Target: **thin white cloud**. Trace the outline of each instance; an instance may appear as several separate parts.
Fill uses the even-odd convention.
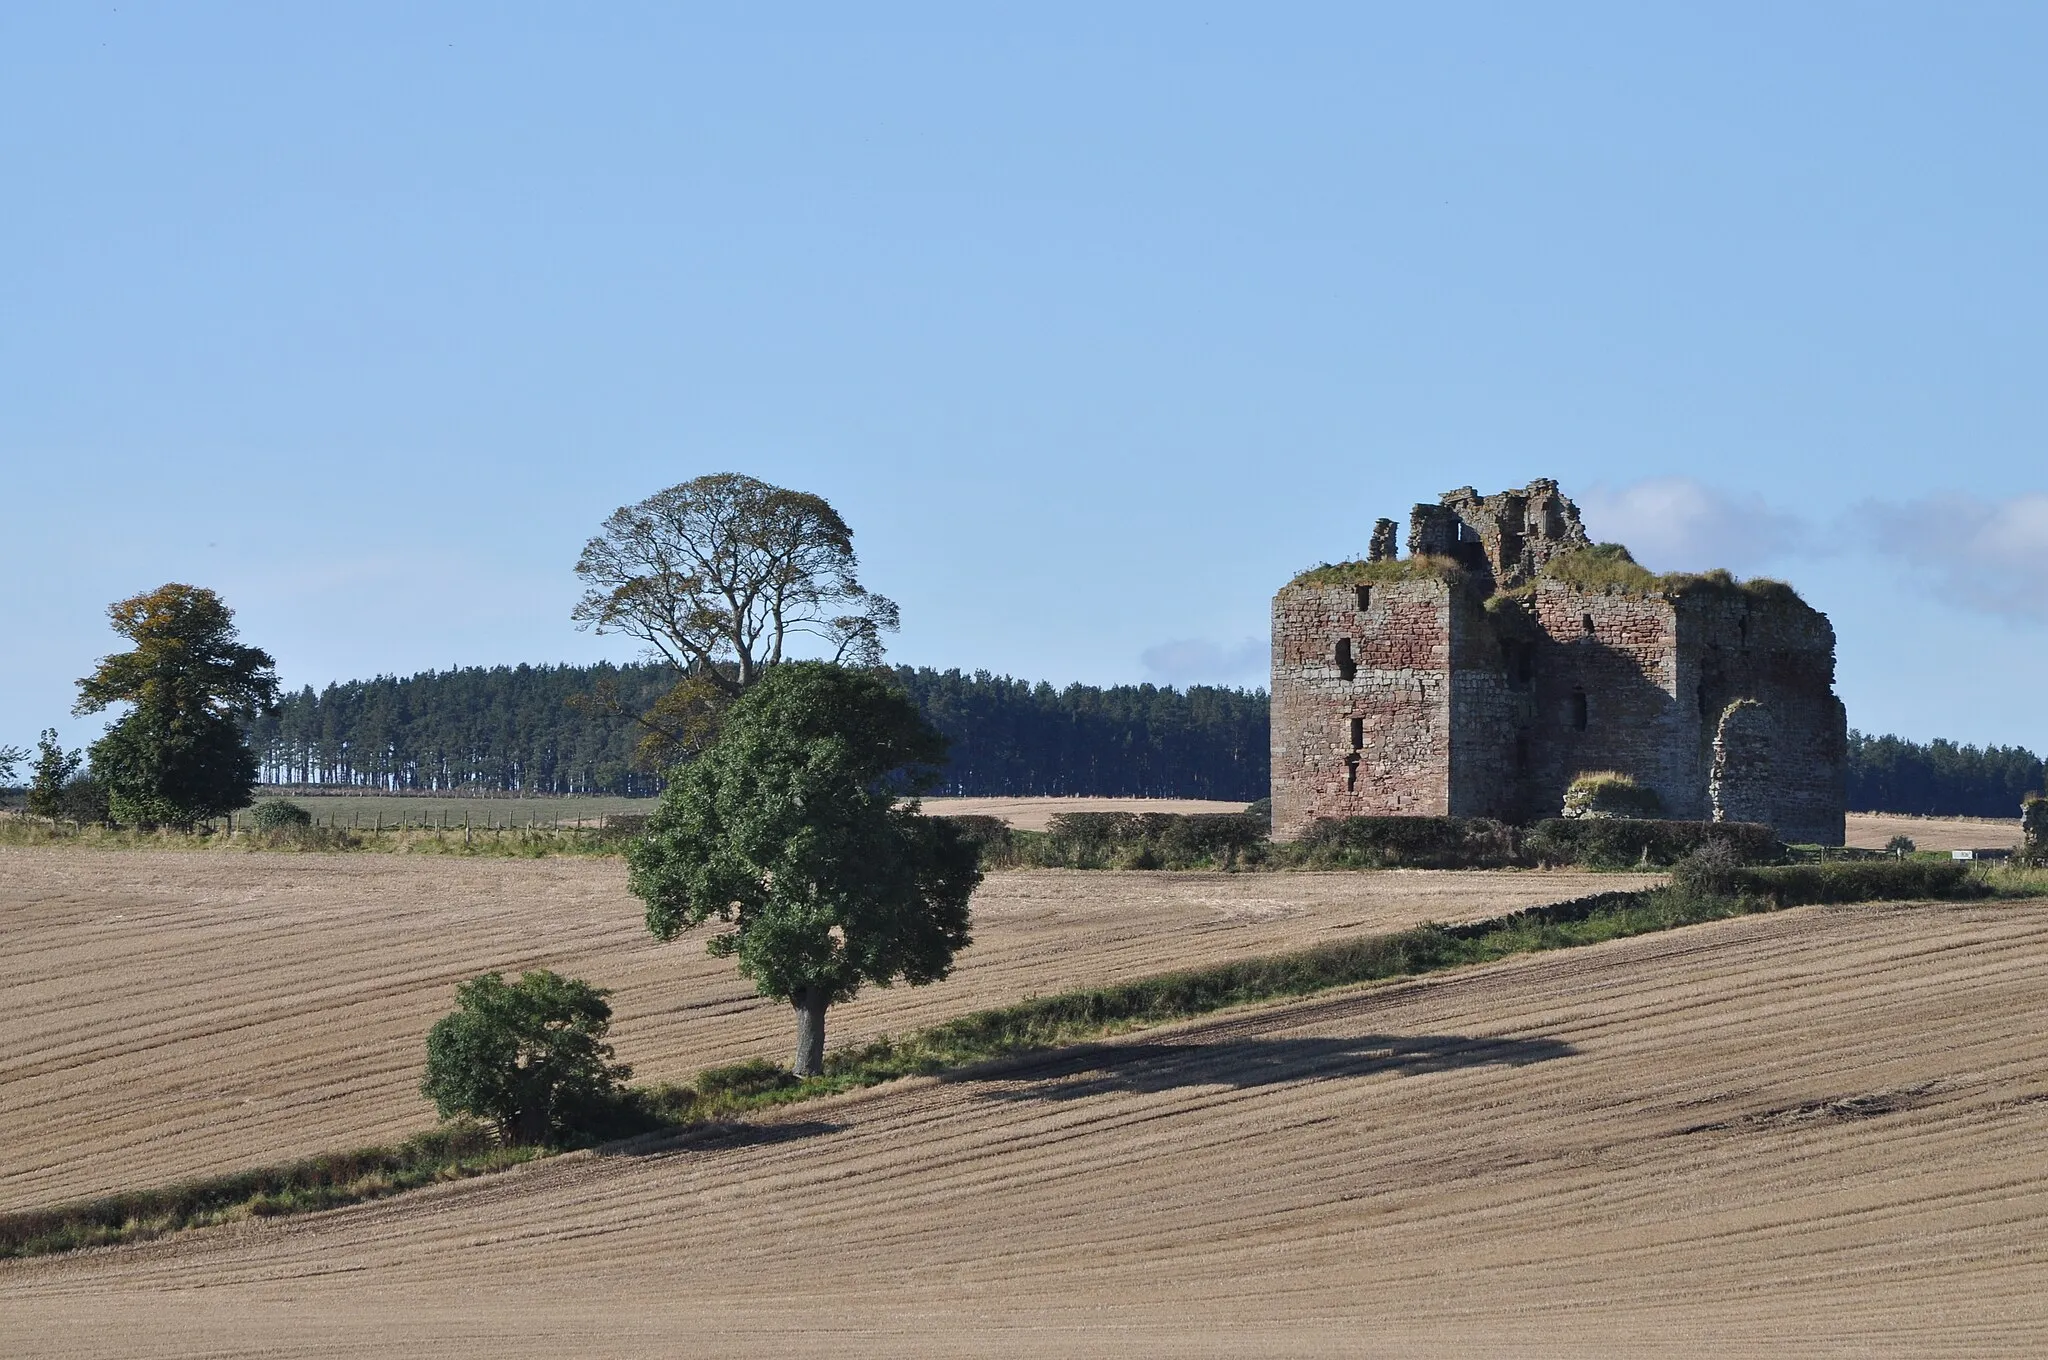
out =
[[[2000,616],[2048,623],[2048,493],[2026,493],[1995,501],[1955,494],[1931,496],[1904,503],[1868,501],[1860,505],[1850,521],[1867,549],[1928,575],[1937,594],[1967,607]]]
[[[1639,562],[1655,570],[1704,570],[1719,567],[1747,574],[1774,560],[1819,549],[1813,530],[1799,517],[1773,510],[1758,493],[1732,494],[1682,476],[1651,479],[1614,488],[1597,486],[1578,498],[1588,533],[1597,541],[1622,542]]]
[[[1149,682],[1180,687],[1198,684],[1236,686],[1263,685],[1269,677],[1270,645],[1265,639],[1247,638],[1232,647],[1201,639],[1168,640],[1147,648],[1139,656]]]

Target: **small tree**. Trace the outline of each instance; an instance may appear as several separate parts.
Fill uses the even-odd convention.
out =
[[[265,832],[302,830],[311,827],[312,817],[310,812],[298,804],[282,799],[271,799],[255,806],[251,819],[254,829]]]
[[[109,606],[113,628],[135,644],[132,650],[102,658],[92,675],[80,680],[76,714],[94,713],[121,702],[134,706],[91,748],[93,770],[106,785],[117,820],[187,827],[249,805],[258,770],[239,723],[274,705],[278,683],[268,653],[239,644],[231,610],[210,590],[173,583]]]
[[[82,752],[75,750],[67,753],[61,746],[56,729],[44,729],[39,737],[36,760],[33,766],[27,801],[28,810],[34,815],[54,819],[60,817],[63,790],[79,769],[83,760]]]
[[[29,759],[31,753],[24,748],[0,744],[0,784],[11,784],[15,777],[16,766]]]
[[[707,943],[712,956],[733,957],[761,994],[788,1002],[797,1013],[796,1075],[822,1072],[827,1007],[855,996],[862,985],[929,984],[948,975],[955,953],[969,943],[969,899],[981,876],[976,847],[946,819],[925,817],[899,794],[933,779],[947,745],[904,695],[873,674],[810,661],[777,666],[732,706],[718,740],[669,785],[643,839],[629,848],[630,886],[646,903],[648,928],[663,941],[714,919],[737,926]]]
[[[1909,837],[1901,834],[1891,837],[1885,847],[1886,852],[1892,854],[1894,858],[1901,859],[1916,852],[1916,843]]]
[[[495,971],[458,986],[457,1009],[435,1023],[428,1034],[426,1072],[421,1089],[445,1119],[464,1113],[490,1122],[504,1141],[522,1144],[559,1143],[601,1116],[604,1105],[615,1098],[632,1069],[612,1062],[613,1049],[605,1040],[611,1016],[606,991],[546,970],[532,970],[510,985]]]

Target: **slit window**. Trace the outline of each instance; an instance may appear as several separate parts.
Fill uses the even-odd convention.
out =
[[[1371,597],[1371,587],[1367,585],[1360,585],[1356,589],[1357,610],[1362,613],[1369,609]]]
[[[1594,636],[1596,631],[1594,617],[1588,612],[1582,616],[1582,627],[1584,635],[1589,638]]]
[[[1364,744],[1364,721],[1362,717],[1352,717],[1350,721],[1350,740],[1351,748],[1355,751],[1362,749]]]
[[[1354,680],[1357,668],[1353,653],[1351,639],[1343,638],[1337,641],[1335,649],[1335,661],[1341,680],[1348,682]]]
[[[1346,759],[1347,781],[1347,792],[1355,792],[1357,788],[1358,774],[1360,762],[1358,756],[1354,755]]]
[[[1587,695],[1581,688],[1573,691],[1571,698],[1571,719],[1573,728],[1578,731],[1586,731],[1589,720],[1589,709]]]

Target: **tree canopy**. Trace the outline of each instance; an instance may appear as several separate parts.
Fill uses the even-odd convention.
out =
[[[428,1033],[426,1073],[421,1088],[444,1118],[466,1113],[491,1122],[505,1141],[528,1144],[563,1141],[591,1121],[631,1074],[630,1068],[612,1062],[613,1048],[605,1041],[611,1017],[606,991],[547,970],[531,970],[509,985],[494,971],[459,985],[456,1010],[437,1021]]]
[[[733,957],[761,994],[790,1002],[798,1015],[797,1075],[821,1071],[826,1007],[854,996],[864,984],[931,983],[948,975],[955,953],[969,943],[969,899],[981,876],[976,850],[948,821],[923,817],[903,794],[928,782],[945,757],[945,741],[885,677],[816,661],[777,666],[732,706],[717,741],[676,775],[642,839],[629,850],[630,888],[647,903],[646,924],[663,941],[714,919],[735,926],[707,943],[712,956]]]
[[[654,708],[663,727],[685,725],[703,715],[668,706],[674,671],[665,664],[482,667],[338,683],[284,695],[276,711],[247,726],[269,783],[415,790],[500,790],[539,793],[654,794],[674,761],[655,751],[635,716]],[[894,679],[951,745],[934,793],[977,796],[1083,795],[1200,798],[1246,802],[1266,794],[1270,760],[1265,693],[1195,685],[1185,690],[1144,685],[1056,687],[982,672],[895,667]],[[577,697],[602,689],[616,695],[616,704],[582,704]]]
[[[587,589],[572,615],[581,627],[638,638],[680,672],[729,696],[736,696],[785,659],[794,636],[808,633],[830,648],[834,660],[875,665],[881,656],[881,633],[898,627],[897,606],[859,584],[850,527],[824,498],[724,472],[683,482],[614,512],[585,546],[575,569]]]
[[[91,747],[92,772],[106,785],[114,817],[120,821],[188,826],[250,804],[258,766],[242,735],[241,723],[276,702],[277,682],[270,655],[239,643],[231,612],[212,590],[173,583],[109,606],[113,629],[134,644],[131,650],[102,658],[92,674],[80,680],[75,714],[90,714],[124,702],[134,706]]]

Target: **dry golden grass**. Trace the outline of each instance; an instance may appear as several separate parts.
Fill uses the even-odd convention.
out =
[[[1985,849],[2017,847],[2021,839],[2019,819],[1928,818],[1897,814],[1852,813],[1847,816],[1847,846],[1883,849],[1894,836],[1905,835],[1921,850]]]
[[[218,856],[171,852],[0,849],[0,994],[0,1208],[15,1209],[400,1137],[433,1121],[417,1090],[426,1028],[451,1006],[454,984],[483,970],[549,967],[614,989],[616,1047],[644,1078],[682,1078],[707,1065],[785,1053],[794,1031],[787,1009],[756,997],[729,963],[705,958],[700,940],[661,946],[647,935],[620,861],[516,861],[315,854]],[[975,899],[976,939],[951,980],[930,988],[878,990],[832,1012],[830,1038],[843,1043],[1035,994],[1436,919],[1461,920],[1644,880],[1572,874],[1442,874],[1228,875],[1038,872],[993,875]]]
[[[579,1156],[332,1215],[215,1229],[145,1246],[0,1265],[0,1351],[23,1356],[1100,1356],[2032,1356],[2048,1336],[2048,1035],[2048,908],[2024,906],[1805,908],[1250,1011],[945,1082],[913,1081],[789,1110],[753,1130],[636,1155]]]

